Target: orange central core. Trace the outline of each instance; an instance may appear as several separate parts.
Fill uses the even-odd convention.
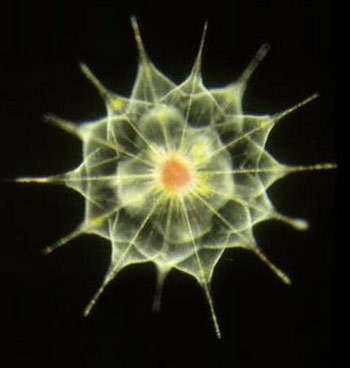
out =
[[[173,192],[177,192],[185,187],[190,183],[191,179],[191,174],[189,169],[186,163],[178,159],[174,158],[170,158],[162,165],[161,170],[161,180],[166,189]]]

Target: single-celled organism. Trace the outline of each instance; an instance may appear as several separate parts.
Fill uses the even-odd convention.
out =
[[[252,73],[268,51],[268,45],[264,44],[238,80],[222,88],[207,89],[203,84],[201,74],[201,58],[206,29],[205,25],[198,53],[190,74],[183,83],[176,85],[158,70],[149,59],[143,45],[136,19],[132,16],[131,21],[139,53],[139,63],[137,75],[130,98],[126,98],[113,93],[104,87],[85,64],[81,64],[82,71],[95,86],[105,101],[107,114],[99,120],[78,125],[49,114],[46,119],[81,139],[83,146],[83,162],[75,170],[60,175],[38,178],[18,178],[18,182],[54,183],[63,184],[79,192],[85,199],[85,215],[81,224],[72,232],[44,250],[47,254],[83,233],[96,234],[106,239],[111,245],[110,264],[102,284],[83,312],[88,315],[105,288],[123,268],[134,263],[153,262],[159,272],[153,308],[159,311],[162,286],[169,271],[174,268],[194,277],[202,287],[208,301],[217,338],[221,335],[210,291],[210,285],[215,267],[227,248],[241,247],[252,251],[286,284],[290,284],[290,278],[269,260],[258,247],[252,228],[262,221],[276,219],[284,222],[299,230],[306,230],[307,222],[302,219],[289,217],[278,212],[269,199],[267,190],[276,181],[291,173],[307,170],[334,169],[336,164],[328,163],[305,166],[288,166],[277,161],[265,148],[270,131],[287,115],[316,98],[315,94],[287,110],[271,115],[250,115],[242,112],[242,98]]]

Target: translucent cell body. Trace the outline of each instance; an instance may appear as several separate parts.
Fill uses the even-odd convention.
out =
[[[284,283],[290,283],[289,277],[268,260],[259,249],[253,234],[253,228],[258,222],[274,219],[284,221],[299,230],[307,229],[305,220],[290,218],[277,212],[268,197],[267,190],[277,180],[294,171],[335,168],[334,164],[291,167],[280,163],[266,151],[265,146],[271,129],[286,115],[315,98],[316,94],[282,113],[258,116],[242,113],[242,98],[251,74],[269,49],[264,44],[238,80],[222,88],[207,89],[201,79],[201,56],[206,27],[204,31],[198,54],[190,74],[182,84],[176,85],[158,70],[147,57],[136,21],[133,17],[132,23],[139,52],[139,68],[130,98],[119,96],[106,89],[84,64],[81,69],[96,87],[106,102],[107,116],[99,120],[79,125],[49,115],[48,119],[81,139],[83,143],[83,163],[75,170],[55,177],[17,179],[23,182],[55,182],[64,184],[79,192],[85,199],[85,218],[75,231],[47,249],[47,253],[83,233],[93,233],[101,236],[110,242],[112,251],[109,267],[102,285],[85,309],[87,315],[108,283],[127,265],[142,262],[154,262],[159,274],[154,308],[159,310],[161,286],[169,270],[174,268],[193,276],[203,288],[209,304],[216,333],[219,338],[220,332],[210,292],[210,285],[214,269],[226,249],[242,247],[254,252]]]

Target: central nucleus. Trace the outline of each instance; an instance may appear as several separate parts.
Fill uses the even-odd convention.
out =
[[[160,180],[165,190],[168,192],[174,193],[182,191],[188,188],[192,181],[192,174],[190,169],[189,164],[180,158],[174,157],[170,157],[163,162],[160,168]]]

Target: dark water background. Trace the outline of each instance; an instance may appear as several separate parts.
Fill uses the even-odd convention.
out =
[[[166,282],[161,313],[155,316],[150,309],[156,280],[153,265],[136,265],[124,270],[107,289],[89,318],[82,317],[83,308],[100,284],[109,262],[109,245],[99,238],[83,236],[49,256],[42,256],[41,249],[73,229],[83,217],[83,199],[76,193],[64,187],[0,183],[0,238],[1,326],[3,367],[237,367],[330,368],[336,366],[337,271],[335,229],[335,174],[331,172],[307,172],[293,175],[275,184],[269,193],[277,208],[287,215],[306,218],[311,224],[308,232],[297,232],[281,223],[271,222],[259,225],[254,232],[264,252],[292,278],[293,286],[286,287],[254,255],[242,250],[229,251],[218,264],[213,281],[213,296],[223,337],[220,342],[216,339],[204,294],[193,279],[174,271]],[[244,101],[244,111],[251,113],[273,113],[284,109],[318,91],[320,98],[286,118],[271,135],[268,150],[283,163],[304,164],[335,161],[336,101],[335,97],[337,5],[331,1],[213,1],[206,5],[194,2],[157,2],[145,1],[140,4],[119,1],[57,2],[8,1],[1,5],[1,86],[0,173],[2,177],[50,175],[74,169],[81,161],[81,143],[55,127],[42,123],[41,116],[48,111],[77,122],[99,117],[104,114],[103,102],[79,70],[78,63],[83,60],[109,88],[125,96],[130,94],[137,67],[137,53],[129,20],[130,15],[136,14],[147,50],[158,68],[178,83],[189,74],[196,53],[205,18],[209,23],[203,62],[204,82],[209,86],[220,86],[237,78],[263,42],[271,43],[271,51],[251,80]]]

